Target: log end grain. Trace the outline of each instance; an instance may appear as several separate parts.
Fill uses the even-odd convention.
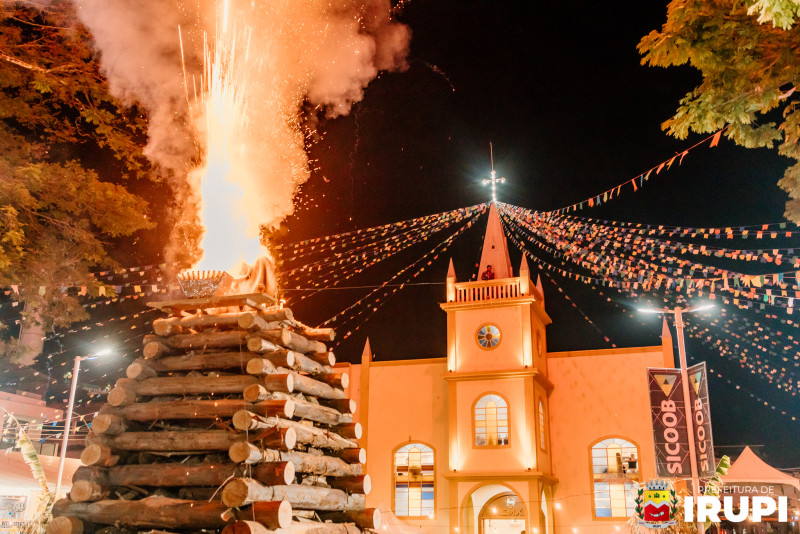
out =
[[[147,364],[140,362],[134,362],[127,367],[126,372],[127,378],[135,380],[143,380],[149,378],[157,377],[157,372]]]
[[[136,395],[135,391],[123,387],[117,386],[110,391],[107,397],[108,403],[112,406],[124,406],[135,403],[136,399]]]
[[[116,435],[120,434],[127,429],[127,424],[125,420],[119,416],[108,414],[100,414],[93,419],[92,424],[92,431],[97,434]]]
[[[97,482],[92,480],[79,480],[72,485],[69,494],[69,498],[74,502],[91,502],[101,500],[109,494],[108,488],[103,486]]]
[[[254,403],[260,401],[266,400],[271,398],[268,390],[263,386],[259,384],[253,384],[244,389],[243,393],[243,397],[246,402]]]
[[[260,449],[251,443],[245,442],[239,442],[232,444],[228,451],[229,457],[234,463],[240,463],[253,464],[262,461],[262,454]]]
[[[113,466],[119,461],[119,457],[115,455],[111,449],[107,446],[99,444],[91,444],[85,448],[81,455],[81,462],[86,466]]]
[[[235,508],[258,501],[266,489],[263,485],[252,479],[248,478],[235,478],[226,484],[222,492],[221,497],[222,501],[226,506]]]
[[[150,341],[144,345],[142,355],[147,359],[152,359],[157,358],[162,355],[169,351],[168,347],[159,342],[155,341]]]

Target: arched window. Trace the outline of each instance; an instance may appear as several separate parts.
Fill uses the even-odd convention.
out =
[[[394,511],[395,515],[402,517],[413,517],[432,516],[434,512],[434,450],[423,443],[409,443],[396,450],[394,457]]]
[[[498,395],[494,394],[489,394],[480,398],[475,405],[474,414],[474,428],[475,440],[474,442],[476,447],[487,447],[508,445],[508,409],[506,401]]]
[[[636,492],[640,481],[639,470],[639,456],[637,446],[623,438],[608,438],[595,443],[591,448],[592,472],[594,492],[594,511],[595,517],[629,517],[634,513]]]
[[[539,400],[538,406],[539,426],[539,435],[540,447],[543,451],[546,449],[545,421],[545,410],[543,401]]]

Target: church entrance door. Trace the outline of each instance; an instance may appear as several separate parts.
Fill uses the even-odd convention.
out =
[[[526,522],[525,509],[518,496],[511,492],[506,492],[495,496],[486,502],[479,514],[479,534],[524,534],[526,529]]]

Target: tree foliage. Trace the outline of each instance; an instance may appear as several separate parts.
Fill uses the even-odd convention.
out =
[[[129,109],[112,97],[100,72],[87,30],[78,23],[71,1],[55,0],[37,8],[32,2],[5,2],[0,5],[0,286],[18,289],[17,297],[25,302],[24,321],[49,329],[87,318],[75,295],[67,293],[68,286],[101,287],[91,274],[92,268],[115,266],[106,242],[109,238],[128,235],[153,225],[147,218],[147,203],[126,189],[125,180],[146,177],[148,168],[141,150],[145,121],[135,108]]]
[[[778,183],[792,198],[787,204],[785,216],[796,223],[800,221],[800,95],[796,90],[800,80],[800,24],[794,24],[800,12],[800,0],[764,0],[740,2],[736,0],[673,0],[668,5],[667,20],[660,31],[653,31],[642,39],[638,46],[644,64],[663,67],[689,65],[701,71],[703,81],[680,101],[676,114],[661,125],[671,135],[683,139],[691,132],[710,133],[726,127],[725,135],[738,144],[747,147],[777,147],[779,154],[795,160]]]

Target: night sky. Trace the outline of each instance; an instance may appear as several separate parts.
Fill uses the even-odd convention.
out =
[[[680,141],[666,136],[659,125],[675,111],[679,99],[699,81],[699,74],[689,68],[659,69],[641,66],[636,43],[666,20],[666,4],[655,2],[501,2],[494,0],[413,0],[398,16],[413,32],[407,71],[383,75],[369,86],[363,99],[347,117],[321,120],[319,135],[310,150],[315,171],[301,192],[298,212],[288,220],[280,240],[285,243],[404,220],[486,202],[490,191],[480,183],[490,172],[489,143],[493,142],[495,169],[508,180],[497,194],[502,202],[537,210],[549,210],[573,204],[630,179],[708,136],[699,134]],[[610,220],[688,226],[737,226],[781,221],[786,195],[776,186],[788,162],[771,151],[739,149],[724,139],[717,148],[698,147],[681,164],[652,179],[637,193],[629,192],[599,208],[588,209],[579,215]],[[358,361],[367,335],[377,360],[441,357],[445,352],[446,317],[437,304],[443,300],[448,257],[453,257],[459,281],[475,276],[485,224],[485,216],[415,281],[426,284],[409,286],[386,301],[356,333],[335,350],[340,361]],[[705,360],[741,386],[739,390],[721,380],[711,379],[712,420],[716,445],[765,444],[756,451],[778,467],[800,466],[796,437],[800,424],[749,397],[752,392],[792,415],[800,415],[800,402],[691,340],[686,341],[690,363]],[[543,275],[547,310],[554,320],[548,332],[548,351],[608,348],[605,336],[619,347],[660,344],[660,318],[635,316],[635,304],[610,291],[611,303],[589,287],[552,275],[564,293]],[[365,289],[326,291],[293,307],[298,292],[286,291],[296,317],[309,324],[320,323],[364,295]],[[420,245],[342,285],[376,285],[432,247],[432,242]],[[86,375],[99,385],[122,375],[127,361],[96,362]],[[158,240],[145,236],[122,246],[145,251]],[[140,300],[96,316],[141,311]],[[86,339],[64,339],[65,346],[85,351]],[[512,263],[517,270],[521,253],[509,242]],[[131,261],[146,262],[148,251],[131,255]],[[566,293],[583,313],[564,299]],[[51,341],[45,350],[60,349]]]

